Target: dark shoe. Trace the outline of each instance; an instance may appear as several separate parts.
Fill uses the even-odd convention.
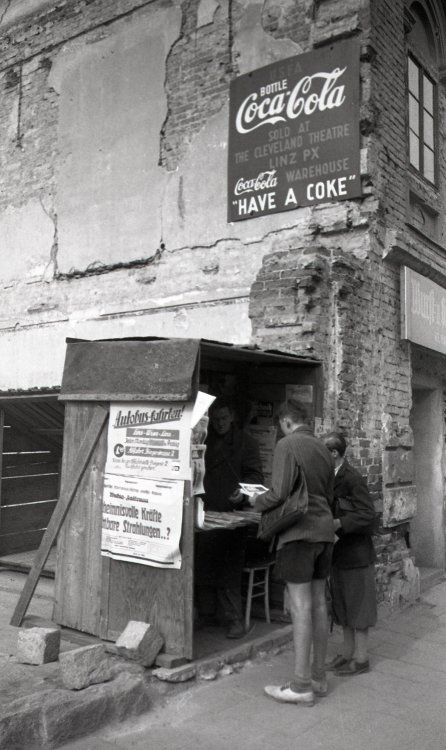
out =
[[[226,638],[235,639],[241,638],[245,636],[247,631],[241,621],[234,621],[229,624],[226,634]]]
[[[336,670],[341,667],[343,667],[348,664],[350,660],[346,658],[340,654],[338,654],[326,663],[326,669],[331,671]]]
[[[370,668],[369,660],[363,662],[359,662],[353,659],[346,664],[347,665],[342,666],[335,670],[335,674],[340,676],[353,675],[369,672]]]
[[[316,680],[312,679],[312,689],[315,696],[321,697],[325,697],[328,693],[328,683],[326,678],[322,680]]]

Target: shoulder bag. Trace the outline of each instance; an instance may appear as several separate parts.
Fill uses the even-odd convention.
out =
[[[298,465],[298,474],[292,490],[290,494],[283,503],[262,513],[258,531],[258,538],[267,541],[271,540],[276,534],[280,534],[288,528],[294,525],[306,514],[308,506],[308,493],[305,475],[300,465]]]

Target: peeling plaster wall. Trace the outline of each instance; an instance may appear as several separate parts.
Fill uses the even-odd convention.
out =
[[[159,168],[159,134],[166,115],[164,84],[166,57],[180,30],[181,16],[179,9],[171,7],[157,10],[143,16],[136,22],[132,19],[118,24],[113,34],[68,45],[57,58],[51,72],[50,83],[59,94],[59,158],[57,190],[58,236],[58,268],[61,273],[87,268],[93,263],[107,265],[147,257],[159,247],[162,237],[161,213],[160,208],[167,178],[165,171]]]

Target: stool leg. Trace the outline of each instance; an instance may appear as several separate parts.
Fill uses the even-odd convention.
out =
[[[249,573],[247,595],[246,601],[245,622],[245,627],[247,631],[249,629],[250,621],[250,616],[252,599],[254,576],[254,570],[250,570]]]
[[[270,570],[267,566],[265,573],[264,593],[265,611],[266,622],[269,624],[271,620],[270,619],[269,595],[269,574]]]

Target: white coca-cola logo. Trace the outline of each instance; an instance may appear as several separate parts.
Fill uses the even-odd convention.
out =
[[[236,128],[239,133],[247,133],[266,124],[275,124],[280,121],[293,120],[303,114],[309,116],[317,110],[321,112],[342,106],[345,99],[345,85],[335,85],[347,68],[336,68],[329,72],[321,72],[306,76],[299,80],[291,91],[285,91],[278,93],[272,97],[266,96],[258,102],[259,96],[255,92],[249,95],[241,104],[236,116]]]
[[[259,173],[257,177],[245,180],[242,176],[237,182],[234,191],[235,195],[239,195],[250,192],[266,190],[277,186],[277,176],[275,178],[276,170],[272,170]]]

